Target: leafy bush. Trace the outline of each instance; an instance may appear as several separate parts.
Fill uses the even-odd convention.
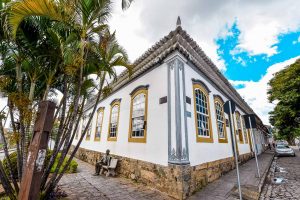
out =
[[[13,174],[13,176],[16,180],[18,178],[17,163],[17,152],[14,152],[9,155],[9,157],[11,162]],[[74,160],[72,160],[69,167],[66,172],[67,173],[76,173],[77,171],[78,163]],[[54,172],[57,166],[59,160],[61,156],[61,153],[59,153],[50,171],[52,173]],[[48,150],[47,153],[45,160],[45,165],[46,167],[49,163],[52,153],[52,151]],[[8,162],[6,158],[3,161],[4,171],[5,169],[6,174],[9,174]],[[61,172],[66,163],[69,158],[68,155],[63,162],[63,165],[60,167],[59,172]]]
[[[77,168],[78,164],[75,160],[72,160],[70,164],[68,169],[67,169],[66,173],[75,173],[77,172]],[[57,157],[52,167],[50,172],[53,173],[54,173],[60,158],[61,157],[61,153],[58,153]],[[64,167],[65,166],[67,161],[68,161],[69,157],[67,156],[64,160],[62,165],[59,170],[59,173],[61,173]]]
[[[17,163],[17,152],[14,152],[10,154],[9,157],[11,162],[13,175],[13,178],[16,179],[18,178]],[[6,158],[3,161],[3,166],[5,171],[8,176],[10,173],[8,165],[8,162]]]

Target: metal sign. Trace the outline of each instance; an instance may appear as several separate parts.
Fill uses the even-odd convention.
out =
[[[49,134],[52,128],[53,124],[53,120],[55,108],[55,102],[47,101],[40,102],[34,129],[33,137],[29,147],[28,154],[25,171],[22,180],[20,190],[18,197],[18,200],[27,200],[38,199],[39,196],[41,180],[43,169],[46,153],[47,146],[49,138]]]
[[[253,128],[257,128],[257,124],[255,118],[255,114],[246,114],[248,115],[243,115],[245,123],[246,128],[248,129]],[[250,118],[250,122],[249,120]],[[251,125],[250,124],[251,121]],[[252,125],[252,127],[250,126]]]
[[[229,113],[234,113],[236,109],[236,105],[234,101],[230,100],[229,100],[225,102],[224,107],[224,112],[229,115]],[[231,105],[231,110],[230,111],[230,107]],[[230,106],[229,104],[230,102],[231,104]]]

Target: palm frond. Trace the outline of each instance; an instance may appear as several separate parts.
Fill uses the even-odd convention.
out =
[[[23,1],[18,1],[12,2],[9,8],[9,17],[8,19],[11,33],[15,39],[18,28],[23,20],[27,17],[32,16],[43,16],[48,17],[52,20],[59,21],[63,21],[67,24],[72,14],[67,12],[67,9],[65,9],[57,4],[57,1],[51,0],[21,0]]]

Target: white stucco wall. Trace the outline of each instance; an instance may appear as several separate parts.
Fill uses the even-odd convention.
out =
[[[187,111],[191,111],[191,117],[187,117],[188,129],[188,136],[190,156],[190,162],[192,166],[198,165],[206,162],[210,162],[216,160],[233,156],[233,152],[232,148],[230,131],[229,127],[226,128],[228,143],[219,143],[218,138],[218,134],[217,130],[215,108],[214,103],[214,99],[213,95],[220,95],[225,103],[228,99],[224,95],[215,88],[213,86],[204,76],[202,76],[195,70],[191,67],[189,65],[185,64],[186,95],[192,99],[191,104],[187,104]],[[210,116],[211,116],[212,130],[213,138],[214,142],[212,143],[196,142],[196,133],[195,122],[194,107],[193,86],[192,79],[198,79],[204,82],[211,92],[209,94]],[[238,141],[239,154],[250,153],[250,148],[249,144],[241,144]],[[244,113],[239,109],[240,114],[243,115]],[[229,117],[225,114],[226,120]]]
[[[104,111],[103,128],[102,126],[101,138],[99,142],[94,141],[95,128],[96,124],[96,112],[93,119],[92,132],[90,141],[84,140],[81,145],[82,148],[103,152],[107,149],[110,149],[111,153],[117,155],[164,165],[167,165],[168,161],[168,132],[167,128],[168,122],[167,110],[168,108],[167,103],[159,104],[159,99],[162,97],[167,96],[167,68],[166,64],[162,64],[162,66],[156,68],[137,79],[102,101],[100,103],[97,107],[105,107]],[[146,143],[140,143],[128,142],[131,97],[130,94],[135,88],[141,85],[146,85],[149,84],[148,93],[148,103],[147,126],[147,134]],[[110,112],[110,103],[116,98],[122,98],[120,105],[120,110],[119,123],[117,137],[117,141],[107,141]]]

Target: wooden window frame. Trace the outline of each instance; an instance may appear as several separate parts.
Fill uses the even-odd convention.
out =
[[[101,139],[103,123],[104,115],[104,107],[100,107],[97,111],[96,124],[95,130],[94,141],[100,141]],[[96,137],[97,130],[97,126],[99,115],[102,111],[102,119],[100,125],[101,123],[100,130],[100,137]]]
[[[110,114],[109,123],[108,130],[107,141],[117,141],[118,131],[119,124],[120,112],[120,105],[121,101],[119,100],[114,100],[111,104],[110,110]],[[114,106],[118,106],[118,115],[117,120],[116,135],[115,137],[110,137],[111,120],[112,114],[112,110]]]
[[[209,100],[209,92],[206,88],[208,87],[201,85],[203,84],[198,83],[194,83],[193,86],[194,107],[195,128],[196,136],[196,141],[198,142],[209,143],[213,143],[213,135],[211,123],[210,105]],[[196,96],[195,92],[197,89],[201,91],[205,95],[206,95],[207,103],[208,117],[208,121],[209,135],[208,137],[200,136],[198,134],[198,122],[197,117],[196,100]]]
[[[146,87],[140,87],[139,89],[135,90],[130,94],[131,96],[130,114],[129,123],[128,141],[129,142],[142,143],[146,143],[148,123],[147,125],[148,104],[148,86],[144,86]],[[132,137],[132,121],[133,105],[133,101],[136,96],[140,94],[144,94],[145,96],[145,107],[144,120],[146,128],[144,130],[144,136],[142,137]]]
[[[224,101],[219,97],[218,96],[214,97],[215,114],[217,131],[218,135],[218,142],[221,143],[228,143],[228,140],[226,128],[226,120],[224,112]],[[220,137],[220,133],[218,127],[217,110],[216,103],[219,103],[222,107],[223,123],[223,127],[224,125],[223,130],[224,138],[222,138]]]
[[[236,126],[236,130],[238,134],[240,144],[244,144],[244,139],[241,121],[241,113],[240,115],[239,111],[235,111],[235,116]],[[237,116],[239,117],[240,127],[241,127],[239,130]]]

